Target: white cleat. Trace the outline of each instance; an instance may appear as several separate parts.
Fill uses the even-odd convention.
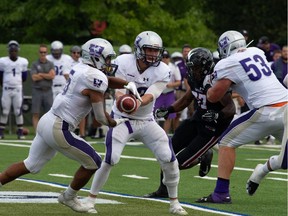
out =
[[[61,193],[58,197],[58,202],[66,206],[67,206],[73,210],[77,212],[87,213],[87,212],[91,213],[89,212],[90,210],[93,211],[87,206],[83,206],[79,200],[75,197],[71,199],[69,199],[65,198],[64,193]],[[98,212],[94,209],[94,205],[93,208],[96,212],[96,213]]]
[[[170,206],[169,212],[172,214],[179,215],[188,215],[188,213],[183,209],[179,203],[177,204],[173,204],[175,205]]]
[[[90,202],[86,200],[85,200],[81,202],[82,206],[86,208],[84,209],[87,209],[87,213],[96,214],[98,213],[96,209],[95,210],[95,206],[94,202],[91,202],[90,200]]]

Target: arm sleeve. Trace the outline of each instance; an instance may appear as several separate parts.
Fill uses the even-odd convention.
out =
[[[158,82],[156,83],[155,83],[148,88],[145,94],[152,94],[154,98],[154,99],[158,98],[165,88],[166,88],[167,82]]]

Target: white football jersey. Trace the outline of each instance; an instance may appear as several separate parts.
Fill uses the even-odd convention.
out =
[[[68,123],[75,128],[76,128],[82,119],[90,112],[92,108],[89,97],[82,95],[81,92],[85,89],[89,89],[94,90],[100,92],[104,94],[108,87],[108,79],[104,73],[97,69],[82,63],[79,63],[72,68],[70,73],[69,78],[64,88],[62,93],[58,94],[55,99],[51,109],[54,115],[59,117]]]
[[[174,82],[178,80],[181,81],[181,74],[179,68],[175,65],[172,63],[170,61],[168,65],[171,71],[171,77],[169,82]],[[174,88],[167,88],[162,92],[165,93],[171,92],[175,90]]]
[[[229,79],[233,82],[232,89],[233,90],[242,96],[245,101],[250,109],[259,108],[268,105],[286,101],[288,100],[288,90],[283,87],[274,74],[265,56],[263,51],[255,47],[251,47],[239,52],[219,61],[216,65],[213,72],[212,77],[212,83],[218,80],[225,78]]]
[[[27,72],[28,65],[28,61],[27,59],[22,57],[18,57],[16,61],[12,61],[8,56],[6,57],[4,57],[0,58],[0,71],[3,71],[3,86],[12,87],[22,87],[22,72]]]
[[[51,55],[53,54],[50,54],[46,56],[48,60],[54,63],[55,72],[55,76],[53,80],[53,86],[56,85],[65,85],[66,81],[65,77],[64,76],[65,74],[69,74],[73,61],[72,57],[66,54],[62,54],[60,58],[61,59],[56,59]]]
[[[134,54],[128,55],[121,55],[116,58],[114,62],[118,67],[114,77],[118,77],[124,79],[129,82],[135,82],[138,91],[141,97],[143,96],[149,87],[158,82],[170,82],[171,73],[170,68],[166,64],[162,62],[156,67],[152,66],[148,68],[141,74],[139,72],[137,68],[136,62],[136,58]],[[154,98],[154,101],[145,106],[140,106],[136,112],[132,114],[121,113],[117,108],[115,100],[112,108],[113,112],[121,116],[128,117],[134,119],[149,119],[153,118],[153,111],[154,105],[156,98]]]

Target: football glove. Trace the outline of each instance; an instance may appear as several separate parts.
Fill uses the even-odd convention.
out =
[[[210,122],[214,121],[216,124],[217,122],[218,117],[219,119],[219,113],[215,112],[217,111],[211,110],[207,110],[207,111],[206,113],[202,115],[202,120],[207,121],[205,122]]]
[[[174,108],[171,106],[167,107],[169,108],[163,107],[156,109],[155,113],[155,117],[158,118],[162,118],[167,119],[169,114],[174,112]]]
[[[129,82],[128,84],[123,87],[128,90],[133,94],[135,95],[137,99],[141,102],[143,102],[143,101],[140,95],[137,90],[137,88],[134,82]]]

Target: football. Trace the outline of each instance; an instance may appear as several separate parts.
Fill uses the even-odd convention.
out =
[[[137,100],[135,96],[131,94],[125,94],[121,96],[120,96],[117,101],[117,107],[120,112],[128,113],[129,114],[134,112],[137,108]]]

